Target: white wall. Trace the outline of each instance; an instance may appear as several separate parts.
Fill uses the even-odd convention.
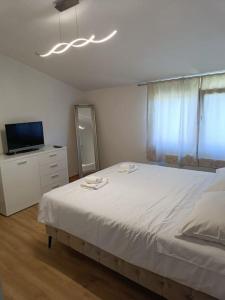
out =
[[[43,121],[45,140],[45,144],[51,144],[68,145],[69,174],[73,175],[77,173],[77,165],[75,147],[75,131],[73,111],[73,105],[80,102],[82,95],[80,91],[69,86],[10,58],[0,55],[0,129],[2,132],[5,123],[33,121]],[[0,138],[0,153],[4,152]]]
[[[130,160],[131,161],[142,162],[146,162],[146,128],[147,106],[147,91],[146,87],[128,86],[121,87],[105,89],[88,92],[85,95],[85,99],[86,103],[90,103],[95,105],[96,109],[97,126],[98,134],[101,167],[106,167],[118,162]]]

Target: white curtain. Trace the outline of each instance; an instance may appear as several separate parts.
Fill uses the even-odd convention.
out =
[[[210,75],[202,77],[202,79],[201,90],[205,90],[220,89],[225,88],[225,74],[220,74],[218,75]]]
[[[148,86],[148,159],[152,161],[165,161],[167,157],[174,157],[179,164],[185,158],[191,165],[196,158],[197,146],[198,118],[198,103],[199,81],[198,77],[191,79],[186,79],[169,81],[165,82],[153,83]]]

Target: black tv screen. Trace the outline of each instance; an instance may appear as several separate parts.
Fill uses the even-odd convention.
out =
[[[43,128],[42,122],[31,122],[27,123],[7,124],[5,126],[6,132],[6,136],[8,148],[8,153],[12,153],[21,151],[26,150],[38,149],[39,147],[44,145],[44,141]]]

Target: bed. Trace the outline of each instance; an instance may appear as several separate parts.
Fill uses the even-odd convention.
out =
[[[202,300],[225,299],[225,247],[211,243],[189,238],[182,239],[175,237],[180,225],[198,200],[200,195],[214,180],[216,174],[213,173],[171,168],[145,164],[137,164],[138,170],[129,174],[119,173],[116,165],[98,172],[97,174],[109,178],[109,184],[98,190],[91,190],[85,189],[80,186],[82,179],[52,191],[44,195],[40,203],[38,220],[46,225],[48,235],[97,261],[168,299],[174,300],[191,299]]]

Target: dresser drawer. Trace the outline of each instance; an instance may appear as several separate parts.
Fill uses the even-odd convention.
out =
[[[64,150],[55,150],[57,151],[46,152],[48,153],[43,153],[39,158],[39,164],[42,165],[53,164],[57,162],[62,160],[66,161],[66,151]]]
[[[63,170],[56,171],[51,173],[52,174],[48,174],[41,176],[41,184],[42,188],[44,186],[53,184],[59,181],[67,180],[68,182],[68,176],[67,169],[63,169]]]
[[[55,180],[55,182],[53,182],[47,185],[43,186],[42,187],[42,192],[43,194],[48,192],[54,189],[64,185],[68,183],[68,179],[64,178],[64,179]]]
[[[40,173],[41,177],[45,175],[56,173],[60,171],[60,170],[67,169],[67,162],[64,158],[64,160],[58,160],[54,162],[48,162],[45,164],[40,164]]]
[[[23,171],[22,170],[26,169],[32,172],[32,168],[34,164],[37,164],[37,159],[34,157],[21,157],[21,158],[14,160],[5,162],[2,166],[2,170],[15,170],[13,171],[19,170]]]

